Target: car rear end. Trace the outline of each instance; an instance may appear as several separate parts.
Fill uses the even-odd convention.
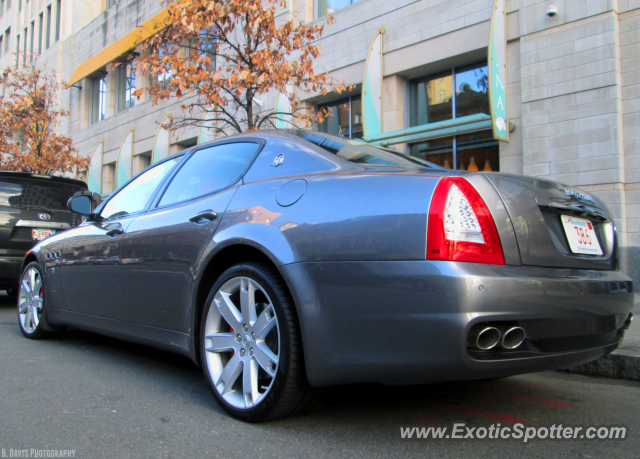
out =
[[[487,174],[465,174],[460,177],[443,178],[436,188],[430,205],[426,257],[439,267],[441,287],[452,294],[459,323],[457,342],[460,351],[459,366],[452,368],[453,377],[463,379],[489,377],[560,368],[593,360],[613,351],[619,344],[632,319],[633,283],[619,269],[617,253],[617,233],[611,213],[602,202],[582,191],[551,181],[506,174],[491,173]]]
[[[49,236],[73,227],[80,223],[78,216],[68,211],[66,207],[67,200],[75,193],[86,190],[88,186],[83,182],[71,179],[26,173],[12,172],[0,172],[0,289],[10,290],[17,287],[20,271],[25,254],[39,241]]]

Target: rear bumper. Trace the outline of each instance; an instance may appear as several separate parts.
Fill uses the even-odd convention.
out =
[[[403,262],[300,263],[283,266],[282,272],[293,293],[300,319],[309,381],[316,386],[367,382],[400,383],[491,378],[561,368],[594,360],[613,351],[618,345],[623,334],[621,329],[633,307],[633,292],[627,291],[629,278],[620,272],[549,268],[499,266],[437,261],[407,261]],[[477,356],[467,350],[466,339],[469,329],[475,324],[486,322],[515,322],[527,330],[526,352]]]
[[[4,290],[18,287],[19,280],[23,261],[24,261],[24,257],[8,257],[0,257],[0,290]]]

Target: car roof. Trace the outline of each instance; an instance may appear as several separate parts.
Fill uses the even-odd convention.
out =
[[[63,183],[71,185],[76,185],[86,189],[88,185],[82,181],[69,178],[49,175],[44,175],[26,172],[0,171],[0,178],[4,177],[6,178],[19,179],[21,178],[26,179],[46,181],[58,183]]]

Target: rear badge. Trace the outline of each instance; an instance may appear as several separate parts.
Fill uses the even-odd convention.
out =
[[[277,167],[283,163],[284,161],[284,154],[279,154],[273,161],[272,165],[270,166]]]
[[[51,218],[49,214],[43,213],[39,213],[38,215],[39,219],[44,220],[49,220]]]
[[[566,196],[572,197],[576,197],[576,198],[588,201],[592,201],[593,199],[590,195],[586,195],[582,193],[571,190],[564,188],[559,188],[559,190],[564,191]]]

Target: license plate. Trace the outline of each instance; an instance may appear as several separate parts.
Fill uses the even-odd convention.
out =
[[[32,231],[32,239],[35,240],[42,240],[50,236],[55,233],[55,230],[49,229],[39,229],[33,228]]]
[[[569,244],[570,248],[573,253],[596,255],[602,255],[603,253],[600,245],[592,222],[586,219],[578,218],[572,216],[562,215],[561,219]]]

